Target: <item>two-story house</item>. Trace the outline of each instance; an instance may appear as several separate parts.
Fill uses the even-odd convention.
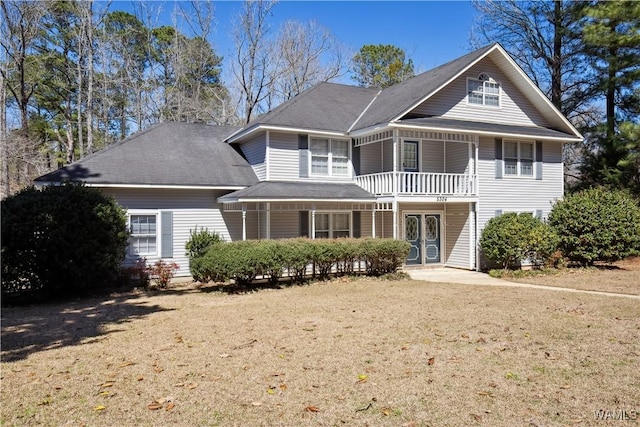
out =
[[[132,233],[128,256],[172,260],[182,265],[181,274],[189,274],[183,246],[196,226],[215,230],[228,240],[251,239],[275,239],[302,236],[313,238],[364,237],[390,237],[408,240],[412,246],[406,265],[439,265],[470,269],[479,268],[478,239],[487,220],[506,211],[528,212],[543,218],[557,199],[563,197],[563,143],[582,140],[581,135],[541,92],[499,44],[493,44],[383,90],[322,82],[241,128],[178,123],[163,123],[62,169],[36,179],[37,184],[57,183],[66,179],[81,180],[114,196],[128,211]]]

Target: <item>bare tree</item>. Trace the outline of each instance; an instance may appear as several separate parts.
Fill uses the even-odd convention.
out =
[[[5,133],[3,154],[7,157],[4,160],[4,168],[14,169],[17,186],[29,183],[38,155],[37,148],[38,144],[30,140],[29,129],[29,103],[35,92],[37,84],[36,77],[28,73],[28,59],[34,48],[34,41],[39,34],[41,21],[49,6],[49,2],[11,1],[1,1],[0,6],[0,43],[7,65],[0,68],[5,89],[10,97],[17,107],[20,120],[20,135]],[[3,187],[10,191],[11,182],[3,183]],[[4,176],[9,181],[11,171]],[[11,149],[12,142],[18,146]]]
[[[297,21],[287,21],[282,26],[279,32],[276,44],[277,48],[278,68],[275,81],[275,94],[278,98],[278,102],[286,101],[304,90],[321,81],[329,81],[345,74],[348,66],[344,49],[327,28],[323,27],[315,21],[304,23]]]
[[[269,43],[268,37],[270,29],[267,20],[277,1],[271,0],[245,0],[242,10],[236,20],[233,36],[235,44],[235,60],[232,64],[232,71],[239,85],[241,96],[239,103],[244,122],[248,123],[259,111],[260,103],[268,97],[269,88],[273,86],[274,76],[272,72],[275,55],[271,51],[273,45]]]

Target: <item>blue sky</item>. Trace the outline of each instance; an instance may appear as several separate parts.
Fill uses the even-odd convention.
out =
[[[270,22],[274,32],[285,21],[290,19],[304,21],[315,20],[329,29],[344,44],[355,52],[364,44],[391,44],[402,48],[409,58],[413,60],[416,72],[425,71],[467,53],[470,49],[470,34],[475,10],[469,1],[291,1],[283,0],[276,5]],[[238,1],[214,1],[216,26],[213,43],[217,53],[229,59],[233,48],[231,35],[232,19],[240,10],[242,3]],[[174,1],[166,1],[161,5],[165,12],[162,16],[170,22],[169,15],[174,6]],[[112,2],[111,10],[130,10],[130,2]]]

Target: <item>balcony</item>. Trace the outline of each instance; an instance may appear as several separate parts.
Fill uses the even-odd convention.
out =
[[[386,172],[359,176],[354,179],[357,185],[377,196],[391,196],[395,195],[410,196],[449,196],[468,197],[477,195],[476,185],[477,179],[476,175],[440,173],[406,172]]]

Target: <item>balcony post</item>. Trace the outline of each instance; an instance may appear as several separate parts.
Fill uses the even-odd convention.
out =
[[[376,203],[373,203],[372,206],[372,238],[375,238],[376,236],[376,220],[375,222],[376,214]]]

